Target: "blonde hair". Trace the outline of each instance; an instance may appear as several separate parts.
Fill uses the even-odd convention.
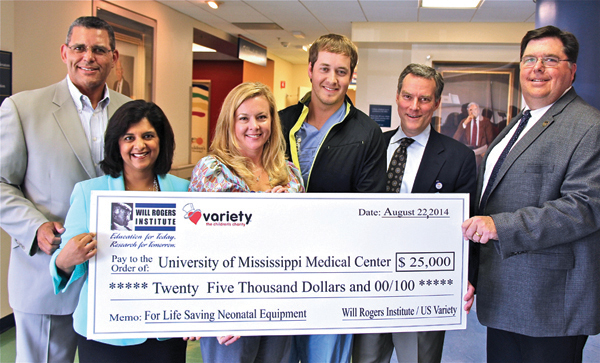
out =
[[[248,184],[254,184],[255,177],[251,171],[252,163],[250,159],[242,155],[235,133],[235,113],[243,102],[254,97],[265,97],[269,105],[269,110],[271,118],[271,135],[263,147],[261,159],[264,169],[267,173],[272,187],[279,185],[286,185],[289,181],[289,174],[285,157],[285,141],[282,131],[274,97],[269,88],[260,82],[246,82],[237,86],[229,93],[225,99],[219,115],[214,137],[210,147],[210,153],[218,158],[231,170]]]

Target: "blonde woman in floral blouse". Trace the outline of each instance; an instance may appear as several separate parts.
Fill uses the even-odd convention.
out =
[[[202,192],[269,192],[273,193],[304,192],[300,170],[285,158],[285,145],[273,94],[263,83],[242,83],[233,89],[226,97],[219,116],[213,141],[210,148],[209,155],[200,160],[193,171],[189,191]],[[291,342],[291,336],[263,336],[253,337],[223,336],[216,338],[201,338],[201,350],[204,362],[288,362]]]

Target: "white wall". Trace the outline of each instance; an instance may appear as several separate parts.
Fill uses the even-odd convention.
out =
[[[280,110],[286,107],[288,96],[293,88],[292,81],[290,78],[290,74],[292,73],[292,69],[293,65],[289,62],[282,59],[268,52],[267,57],[274,61],[274,68],[273,93],[276,101],[277,109]],[[282,81],[284,81],[286,85],[284,89],[280,87]]]
[[[405,66],[411,62],[411,50],[389,48],[387,49],[359,48],[359,62],[357,68],[357,76],[356,107],[369,115],[369,105],[392,105],[392,127],[396,128],[399,124],[399,118],[396,110],[395,97],[396,93],[398,76]],[[384,131],[389,129],[383,128]]]
[[[274,78],[274,87],[273,91],[277,104],[278,109],[280,110],[288,106],[296,104],[298,101],[298,93],[299,87],[308,87],[310,90],[311,84],[308,75],[307,69],[307,64],[293,64],[278,57],[272,54],[268,53],[268,58],[273,59],[275,63]],[[280,82],[285,81],[287,86],[283,89],[280,88]]]
[[[519,44],[507,45],[492,45],[470,44],[415,44],[412,48],[412,54],[411,61],[415,63],[422,63],[430,65],[435,61],[454,61],[477,62],[500,62],[502,63],[519,62],[519,56],[520,48]],[[427,64],[427,56],[432,57]]]

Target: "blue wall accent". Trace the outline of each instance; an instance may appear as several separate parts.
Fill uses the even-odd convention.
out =
[[[600,1],[596,0],[537,0],[536,19],[536,28],[548,25],[553,25],[572,33],[577,37],[580,47],[577,63],[576,79],[573,85],[579,96],[595,107],[600,109]]]

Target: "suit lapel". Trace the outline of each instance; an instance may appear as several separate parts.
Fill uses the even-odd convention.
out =
[[[96,172],[93,163],[91,153],[84,130],[79,119],[77,110],[70,93],[65,79],[57,85],[53,101],[59,108],[53,113],[54,117],[75,155],[90,178],[96,177]]]
[[[388,131],[384,133],[383,132],[384,140],[386,145],[389,145],[390,141],[393,136],[398,130],[400,128],[396,128],[396,129]]]
[[[506,174],[515,161],[524,153],[534,141],[554,123],[556,115],[562,112],[563,109],[577,96],[573,87],[569,92],[559,99],[536,123],[513,147],[507,156],[499,171],[491,191],[493,193],[495,188]],[[517,118],[513,121],[513,128],[516,123],[514,121],[519,120],[522,114],[519,114]],[[499,136],[493,144],[495,144],[501,140]]]
[[[119,106],[115,100],[119,97],[115,95],[117,93],[109,88],[109,99],[110,99],[109,103],[107,107],[107,117],[109,121],[115,112],[121,105],[120,104]]]
[[[426,193],[430,191],[430,186],[434,184],[438,175],[440,170],[446,161],[444,154],[445,149],[438,132],[431,128],[431,132],[416,176],[411,193]]]
[[[386,179],[387,177],[387,171],[389,167],[389,166],[387,163],[387,150],[390,144],[393,135],[395,135],[399,128],[396,128],[396,129],[388,131],[383,133],[384,141],[386,146],[385,150],[386,154]]]
[[[119,177],[115,178],[113,178],[109,176],[105,176],[108,180],[108,190],[115,191],[124,191],[125,189],[123,176],[122,173]]]

